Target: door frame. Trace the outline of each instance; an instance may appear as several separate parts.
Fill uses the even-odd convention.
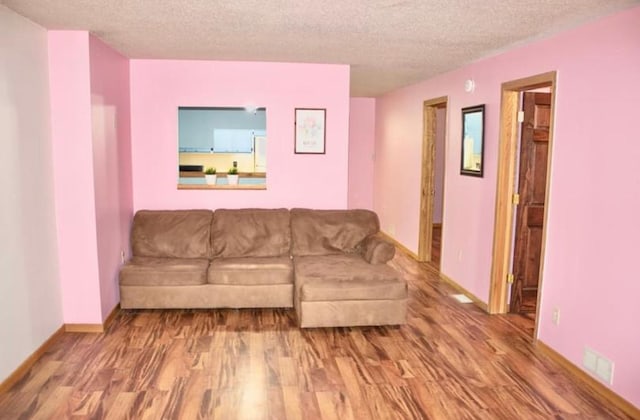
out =
[[[418,260],[424,262],[428,262],[432,260],[431,249],[432,245],[433,213],[435,190],[434,185],[436,125],[436,109],[445,107],[446,111],[445,116],[445,146],[443,151],[444,155],[445,167],[446,168],[446,148],[447,143],[446,139],[448,134],[447,126],[448,118],[448,95],[427,100],[423,102],[423,133],[421,167],[420,210]],[[443,186],[443,199],[444,197],[444,184]]]
[[[514,208],[513,199],[515,188],[517,155],[519,142],[519,125],[517,117],[519,109],[521,92],[543,87],[550,87],[551,99],[551,109],[549,133],[549,142],[546,173],[546,187],[547,195],[544,212],[541,256],[539,276],[535,330],[533,340],[537,339],[538,322],[540,317],[540,300],[542,288],[548,220],[550,182],[551,182],[550,170],[552,162],[554,125],[555,121],[556,71],[546,73],[502,83],[501,96],[500,125],[497,183],[492,261],[488,307],[488,312],[492,314],[501,314],[507,312],[507,292],[510,286],[508,278],[512,256]]]

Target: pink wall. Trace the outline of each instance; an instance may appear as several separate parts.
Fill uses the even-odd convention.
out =
[[[98,278],[98,264],[93,174],[91,110],[89,59],[89,34],[83,31],[50,31],[48,35],[49,51],[49,68],[54,177],[59,261],[64,323],[101,323],[102,319]]]
[[[133,211],[132,196],[131,168],[129,69],[129,60],[116,52],[95,37],[90,36],[89,41],[93,154],[93,168],[95,195],[95,212],[100,282],[102,320],[104,320],[119,301],[118,273],[121,263],[121,250],[129,255],[129,241],[130,223]]]
[[[639,250],[637,216],[640,212],[640,173],[637,169],[640,152],[636,125],[640,87],[640,8],[636,7],[553,37],[478,62],[384,96],[378,100],[376,118],[377,128],[374,201],[384,229],[412,250],[417,251],[420,177],[420,144],[422,125],[422,100],[449,95],[449,141],[447,153],[442,271],[483,300],[488,298],[495,202],[500,91],[502,82],[554,70],[558,72],[555,131],[553,148],[546,252],[539,338],[577,365],[581,364],[583,347],[588,346],[615,362],[613,390],[635,405],[640,407],[640,338],[636,332],[640,308],[634,301],[640,293],[635,262]],[[460,142],[456,141],[461,129],[459,114],[462,107],[486,103],[485,158],[485,178],[459,176]],[[476,81],[476,91],[471,94],[464,93],[463,84],[468,77]],[[557,327],[550,322],[553,308],[560,308],[561,322]]]
[[[348,189],[348,208],[358,208],[373,209],[373,175],[375,144],[375,98],[351,98],[350,103],[349,132],[349,166]]]
[[[49,73],[51,89],[52,131],[56,212],[64,323],[97,324],[102,322],[119,301],[117,277],[122,249],[128,253],[129,229],[132,211],[129,104],[129,61],[84,31],[50,31],[48,35],[49,43]]]
[[[131,102],[133,181],[134,208],[165,209],[188,208],[288,207],[347,208],[349,100],[349,67],[341,65],[157,60],[131,60]],[[216,190],[177,190],[177,110],[179,106],[228,106],[241,107],[249,104],[267,108],[267,162],[268,172],[267,191]],[[326,108],[326,155],[297,155],[293,154],[294,134],[294,111],[295,107],[306,108]]]

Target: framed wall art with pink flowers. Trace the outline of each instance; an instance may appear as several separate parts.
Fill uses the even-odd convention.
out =
[[[326,134],[325,130],[326,120],[326,109],[295,108],[295,143],[294,152],[297,154],[325,154],[325,140]]]

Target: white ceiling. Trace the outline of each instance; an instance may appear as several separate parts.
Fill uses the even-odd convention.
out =
[[[0,0],[2,4],[48,29],[86,29],[129,58],[186,59],[334,63],[351,64],[351,96],[375,96],[456,68],[478,59],[529,41],[541,38],[607,14],[638,4],[638,0],[313,0]]]

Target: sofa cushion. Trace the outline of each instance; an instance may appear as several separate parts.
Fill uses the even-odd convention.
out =
[[[377,233],[379,229],[379,223],[377,215],[373,212],[368,210],[327,210],[291,209],[291,216],[292,254],[296,256],[315,255],[326,255],[358,252],[357,245],[368,236]]]
[[[142,257],[134,257],[121,268],[119,280],[121,286],[178,286],[206,284],[207,269],[210,262],[206,259],[186,259]]]
[[[393,259],[395,252],[395,246],[391,243],[378,235],[373,235],[366,238],[360,245],[361,253],[364,259],[371,264],[383,264]]]
[[[236,209],[232,210],[220,209],[215,211],[212,223],[211,245],[213,258],[258,257],[269,257],[288,256],[290,249],[290,224],[289,211],[285,209]]]
[[[297,296],[301,301],[341,301],[348,300],[405,299],[407,295],[407,284],[394,269],[386,265],[372,265],[368,263],[359,255],[332,255],[328,256],[303,256],[294,258],[295,279]]]
[[[256,257],[234,258],[219,258],[212,260],[211,264],[208,271],[208,282],[214,284],[241,285],[293,284],[293,267],[290,257]]]
[[[210,250],[209,244],[211,220],[213,212],[209,210],[183,210],[161,211],[141,210],[136,213],[134,218],[131,239],[133,255],[139,257],[174,258],[209,258]]]

